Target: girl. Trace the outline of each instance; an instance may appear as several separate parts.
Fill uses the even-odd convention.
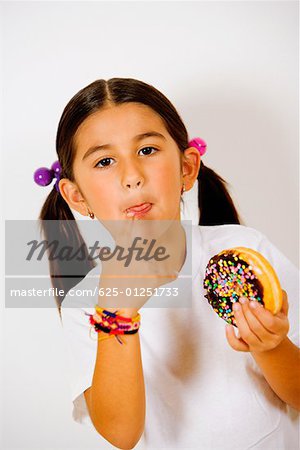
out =
[[[99,449],[113,446],[124,449],[134,448],[254,449],[297,449],[297,410],[300,406],[299,395],[299,352],[297,340],[298,269],[259,231],[240,224],[240,219],[222,178],[204,165],[199,150],[189,143],[187,131],[175,108],[165,96],[152,86],[137,80],[126,78],[114,78],[107,81],[97,80],[78,92],[65,107],[58,128],[56,146],[61,170],[59,181],[49,194],[40,214],[46,235],[50,235],[49,222],[56,218],[62,242],[71,242],[72,246],[85,245],[70,209],[101,222],[110,221],[124,224],[124,233],[113,233],[120,242],[127,242],[127,225],[137,219],[146,224],[168,221],[171,225],[167,232],[161,232],[158,240],[171,250],[172,257],[159,266],[159,262],[134,264],[127,268],[126,275],[133,275],[142,267],[150,271],[159,267],[157,276],[144,282],[151,289],[163,284],[172,287],[178,280],[163,283],[158,274],[183,274],[188,261],[192,261],[192,291],[187,294],[189,303],[174,308],[175,295],[168,299],[151,295],[130,303],[120,292],[118,314],[136,324],[141,316],[141,325],[133,334],[123,335],[121,342],[114,338],[108,339],[104,331],[90,335],[91,325],[87,315],[96,311],[71,293],[73,288],[84,290],[91,279],[108,293],[107,288],[121,287],[120,280],[108,276],[123,269],[120,263],[102,265],[102,271],[87,258],[80,268],[81,279],[53,277],[54,286],[63,286],[69,293],[58,304],[69,354],[74,420],[88,424],[99,437]],[[268,259],[276,271],[285,294],[282,310],[275,316],[263,308],[252,308],[246,299],[239,299],[235,313],[239,334],[216,315],[205,299],[202,285],[206,264],[213,255],[224,249],[238,246],[254,248]],[[181,225],[180,207],[183,193],[191,190],[198,181],[200,221],[191,231]],[[112,314],[116,310],[113,297],[96,295],[95,303]],[[136,286],[139,280],[131,277],[130,287]],[[52,266],[52,276],[60,270]],[[137,208],[143,202],[145,209]]]

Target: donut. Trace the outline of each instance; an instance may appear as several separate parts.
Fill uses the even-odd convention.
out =
[[[240,297],[247,297],[249,301],[257,301],[274,314],[280,311],[282,306],[282,291],[279,280],[275,271],[267,259],[260,253],[252,249],[244,247],[237,247],[221,251],[210,259],[206,267],[203,285],[205,292],[204,296],[217,314],[224,320],[237,327],[232,308],[234,302],[238,302]]]

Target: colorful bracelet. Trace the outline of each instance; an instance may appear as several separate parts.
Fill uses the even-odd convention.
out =
[[[119,311],[111,312],[99,307],[98,305],[95,305],[96,312],[93,314],[84,313],[89,316],[90,323],[94,328],[97,333],[103,332],[108,335],[103,337],[98,336],[98,340],[103,340],[115,336],[119,343],[123,344],[124,343],[120,337],[120,335],[129,334],[134,334],[138,332],[140,325],[140,314],[138,313],[135,317],[131,318],[126,317],[116,314]]]

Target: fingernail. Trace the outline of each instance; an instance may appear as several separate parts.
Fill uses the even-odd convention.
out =
[[[235,311],[239,311],[241,307],[238,302],[235,302],[233,305],[233,310]]]
[[[241,304],[245,304],[247,301],[248,300],[244,297],[240,297],[239,301]]]
[[[251,301],[250,302],[250,306],[251,308],[255,309],[259,306],[258,305],[257,301],[253,301],[255,300]]]

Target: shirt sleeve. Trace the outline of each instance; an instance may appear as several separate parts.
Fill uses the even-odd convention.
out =
[[[288,334],[288,338],[296,345],[299,347],[299,275],[300,273],[298,268],[266,237],[263,233],[261,240],[258,246],[258,250],[270,263],[273,267],[279,279],[282,289],[286,291],[288,298],[289,307],[288,316],[290,326]]]

